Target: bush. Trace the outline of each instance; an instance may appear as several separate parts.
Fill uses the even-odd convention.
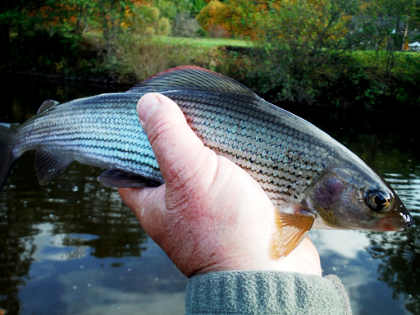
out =
[[[146,35],[134,35],[126,33],[118,37],[114,44],[115,52],[105,60],[104,64],[108,71],[115,77],[122,81],[132,80],[141,81],[159,72],[175,66],[192,64],[210,69],[215,69],[219,62],[223,60],[223,51],[216,48],[200,47],[189,45],[184,42],[177,44],[153,41],[151,37]]]
[[[261,48],[232,48],[227,52],[228,56],[223,63],[219,64],[217,70],[233,77],[242,82],[270,101],[280,104],[291,104],[305,106],[332,107],[343,109],[382,110],[386,108],[393,109],[397,106],[412,107],[418,107],[420,103],[420,97],[418,93],[418,87],[420,75],[420,57],[408,54],[397,55],[393,71],[387,75],[385,64],[379,61],[373,62],[371,52],[360,51],[356,53],[336,51],[324,51],[322,56],[301,56],[297,54],[286,50],[278,51],[273,55],[268,51]],[[302,63],[290,63],[297,58],[304,58]]]
[[[174,21],[173,33],[175,36],[188,37],[195,37],[200,29],[200,27],[196,19],[190,17],[188,14],[184,13],[178,13]]]

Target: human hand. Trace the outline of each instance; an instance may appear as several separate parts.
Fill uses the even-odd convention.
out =
[[[321,275],[320,259],[316,248],[307,237],[286,257],[274,260],[269,253],[272,237],[276,230],[275,217],[276,209],[257,182],[246,172],[226,158],[205,147],[188,125],[179,107],[169,98],[157,93],[148,93],[139,100],[137,108],[142,125],[147,134],[166,183],[158,187],[137,189],[122,187],[119,191],[124,201],[134,212],[144,230],[167,254],[181,271],[187,276],[214,271],[231,270],[269,270]]]

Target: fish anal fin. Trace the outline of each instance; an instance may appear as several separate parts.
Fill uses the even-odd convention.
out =
[[[117,169],[110,169],[105,171],[98,177],[98,181],[105,186],[109,187],[128,188],[156,187],[162,184],[163,182],[151,179],[141,175],[132,173]]]
[[[49,181],[63,173],[64,171],[71,162],[73,162],[73,158],[68,156],[64,156],[58,155],[53,152],[42,150],[37,150],[35,156],[35,168],[39,184],[44,185],[48,183]]]
[[[278,259],[289,254],[292,250],[296,248],[304,237],[306,232],[310,230],[312,226],[315,218],[311,215],[291,214],[283,213],[276,211],[275,220],[276,230],[272,238],[270,249],[270,255],[272,259]]]
[[[37,111],[37,114],[41,113],[45,111],[47,111],[51,109],[57,105],[59,104],[59,102],[54,100],[48,99],[43,102]]]

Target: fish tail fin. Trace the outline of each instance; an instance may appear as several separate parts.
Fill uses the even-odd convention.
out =
[[[10,128],[0,125],[0,190],[1,190],[13,163],[16,159],[12,151],[14,143],[15,131],[14,129]]]

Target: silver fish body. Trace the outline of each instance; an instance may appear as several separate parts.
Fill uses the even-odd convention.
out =
[[[156,161],[146,135],[139,122],[136,112],[136,103],[142,95],[133,93],[113,93],[78,99],[58,105],[52,110],[45,110],[23,124],[18,130],[15,145],[13,149],[13,154],[18,157],[24,152],[30,150],[41,150],[45,152],[57,153],[60,157],[70,162],[74,160],[90,165],[108,169],[120,169],[131,173],[143,175],[152,180],[163,181]]]
[[[280,208],[285,204],[294,205],[298,214],[308,212],[315,217],[315,225],[337,228],[355,228],[375,230],[388,230],[399,229],[410,224],[412,219],[393,190],[358,157],[324,132],[305,120],[267,102],[243,86],[228,78],[197,68],[170,71],[126,92],[105,94],[79,99],[66,103],[47,106],[31,119],[20,126],[8,145],[12,150],[12,161],[28,150],[37,150],[37,172],[41,183],[46,182],[55,176],[74,160],[109,170],[118,170],[121,174],[107,173],[102,178],[104,183],[113,186],[129,186],[137,181],[141,185],[157,185],[164,182],[147,137],[140,124],[136,111],[136,103],[147,92],[156,91],[166,95],[180,106],[192,128],[208,147],[225,156],[247,171],[262,187],[273,202]],[[134,176],[126,182],[118,180],[129,175]],[[220,88],[214,85],[219,79],[223,81]]]

